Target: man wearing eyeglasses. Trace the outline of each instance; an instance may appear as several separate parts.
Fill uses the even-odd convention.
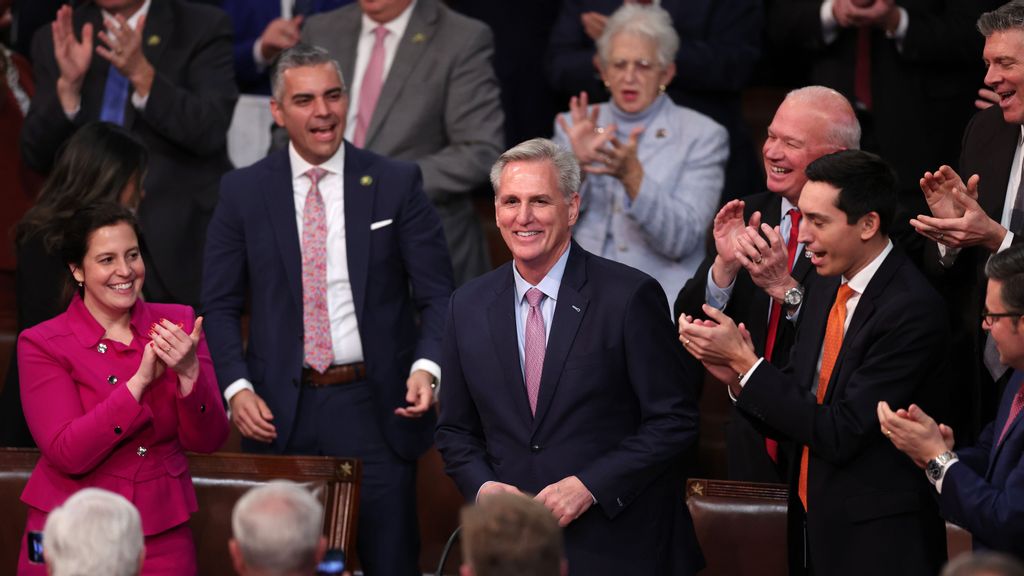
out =
[[[1024,245],[1017,245],[993,256],[986,265],[987,291],[981,324],[995,342],[1001,362],[1014,370],[1002,396],[996,418],[985,427],[976,445],[954,451],[954,430],[945,424],[939,424],[915,404],[894,412],[886,402],[879,402],[878,414],[882,431],[897,448],[907,454],[919,468],[923,468],[939,495],[940,512],[948,520],[970,530],[976,548],[987,548],[1008,552],[1024,560],[1024,460],[1024,425],[1018,425],[1021,409],[1024,405],[1024,348]]]

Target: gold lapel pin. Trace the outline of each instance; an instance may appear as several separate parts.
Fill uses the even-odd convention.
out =
[[[365,175],[360,178],[360,184],[363,186],[369,186],[373,183],[373,179],[370,175]]]
[[[667,131],[663,128],[661,128],[656,131],[655,136],[657,138],[664,138],[668,135]]]
[[[160,37],[158,35],[154,34],[150,36],[149,36],[147,40],[147,45],[150,46],[157,46],[161,41]]]
[[[422,43],[426,40],[426,36],[422,33],[417,33],[412,36],[411,42],[416,43]]]

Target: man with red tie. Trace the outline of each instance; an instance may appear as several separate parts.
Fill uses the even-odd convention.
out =
[[[740,413],[771,436],[791,440],[789,531],[791,573],[837,575],[929,575],[937,573],[946,558],[945,533],[927,482],[913,465],[880,434],[876,410],[879,400],[904,405],[915,403],[939,410],[949,394],[942,375],[948,329],[940,298],[908,258],[888,237],[896,205],[896,179],[892,167],[873,154],[850,150],[826,155],[810,164],[798,205],[803,215],[799,236],[820,279],[807,294],[789,363],[781,370],[757,356],[749,332],[714,307],[703,307],[710,320],[680,319],[680,341],[720,380],[727,381]]]
[[[1024,246],[1017,245],[993,256],[984,267],[988,279],[985,308],[981,320],[982,327],[990,334],[996,345],[1001,363],[1013,368],[995,419],[986,426],[976,445],[954,451],[954,432],[949,426],[938,424],[916,404],[894,412],[886,402],[879,402],[878,411],[882,432],[919,467],[923,468],[939,495],[940,511],[945,518],[971,531],[975,548],[995,549],[1013,554],[1024,560],[1024,504],[1019,496],[1024,489],[1024,426],[1019,425],[1021,410],[1024,406],[1024,263]]]
[[[751,333],[756,351],[779,368],[786,364],[795,331],[796,312],[802,296],[818,278],[807,258],[798,258],[803,252],[797,241],[801,215],[796,207],[806,180],[804,170],[809,163],[827,153],[859,147],[860,127],[853,109],[845,97],[830,88],[811,86],[791,91],[774,114],[762,151],[767,191],[727,203],[714,220],[714,247],[695,275],[680,292],[675,302],[675,317],[684,314],[703,317],[701,307],[706,303],[744,324]],[[774,439],[769,439],[733,410],[726,428],[728,477],[734,480],[783,483],[786,475],[785,451],[780,454]],[[773,247],[757,262],[758,249],[769,246]],[[763,227],[764,239],[756,232]]]

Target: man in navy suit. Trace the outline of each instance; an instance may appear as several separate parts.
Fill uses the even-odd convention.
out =
[[[917,405],[893,412],[888,404],[880,402],[878,411],[882,432],[919,467],[924,469],[939,495],[940,511],[945,518],[971,531],[975,548],[995,549],[1013,554],[1024,560],[1024,471],[1024,427],[1018,424],[1021,408],[1024,404],[1024,292],[1024,246],[1017,245],[991,257],[984,268],[988,278],[985,309],[980,324],[994,339],[1002,364],[1012,367],[995,420],[986,425],[976,445],[954,451],[954,434],[950,427],[938,424]]]
[[[436,440],[449,473],[469,501],[498,492],[535,493],[564,528],[570,574],[689,574],[704,566],[682,494],[680,455],[696,441],[695,373],[687,369],[670,323],[663,290],[654,279],[632,268],[590,254],[571,241],[571,228],[578,218],[580,170],[572,154],[546,139],[533,139],[504,152],[491,170],[497,223],[514,261],[466,284],[453,295],[445,334],[442,365],[445,375]]]
[[[203,293],[207,334],[218,377],[247,452],[341,455],[362,459],[358,537],[359,558],[366,574],[419,575],[415,485],[416,460],[431,444],[433,386],[438,382],[442,327],[453,280],[440,221],[423,192],[418,167],[356,149],[343,140],[347,96],[338,65],[325,51],[301,45],[282,53],[273,76],[275,121],[289,132],[291,145],[254,165],[225,175],[207,243]],[[243,354],[240,318],[248,295],[250,306],[248,345]]]
[[[790,456],[789,536],[791,573],[829,575],[892,574],[936,575],[946,558],[945,531],[926,481],[915,467],[878,432],[877,402],[941,406],[949,395],[942,374],[948,330],[939,297],[907,257],[888,237],[897,201],[895,173],[889,165],[873,154],[849,149],[824,156],[811,163],[805,171],[808,179],[798,201],[804,219],[798,235],[820,277],[810,290],[799,311],[801,318],[788,366],[781,370],[756,355],[749,333],[716,308],[703,306],[710,320],[680,319],[680,340],[721,382],[728,382],[739,412],[774,437],[790,440],[795,449]]]

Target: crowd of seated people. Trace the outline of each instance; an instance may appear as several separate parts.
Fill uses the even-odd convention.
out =
[[[18,338],[0,397],[0,444],[38,447],[42,457],[21,498],[28,510],[18,574],[46,573],[32,541],[39,532],[52,574],[73,574],[77,523],[106,521],[89,507],[120,510],[116,528],[134,533],[109,573],[196,573],[195,547],[187,521],[197,504],[183,451],[219,451],[234,426],[248,452],[357,457],[363,461],[355,558],[365,574],[420,574],[416,484],[419,458],[435,443],[466,500],[481,502],[462,516],[484,539],[467,529],[464,574],[502,574],[480,564],[481,543],[534,521],[517,500],[486,502],[496,492],[531,492],[560,526],[557,571],[612,570],[624,557],[600,543],[609,526],[634,528],[655,494],[666,500],[664,531],[677,544],[694,541],[679,479],[691,473],[699,394],[727,397],[726,454],[730,479],[789,484],[789,563],[792,573],[937,574],[946,559],[943,519],[968,529],[976,545],[1024,560],[1020,415],[1024,400],[1024,250],[1015,239],[1024,229],[1024,1],[914,2],[907,0],[569,0],[521,3],[517,14],[455,0],[95,0],[52,2],[0,0],[0,107],[6,246],[0,272],[14,278]],[[238,573],[312,573],[327,551],[313,535],[323,514],[299,487],[275,485],[239,503],[231,552]],[[696,550],[631,533],[656,551],[643,560],[687,574],[703,564]],[[285,513],[306,519],[302,552],[272,551]],[[764,135],[753,133],[743,113],[763,103],[778,104]],[[978,570],[1014,572],[1000,560],[980,558]],[[513,519],[510,526],[489,525],[474,514]],[[764,137],[759,171],[752,143]],[[246,151],[229,157],[231,138]]]

